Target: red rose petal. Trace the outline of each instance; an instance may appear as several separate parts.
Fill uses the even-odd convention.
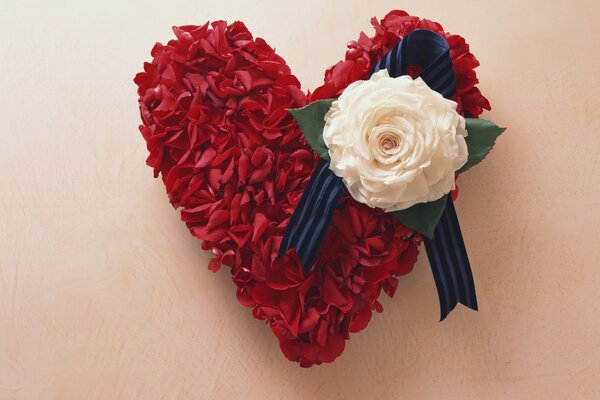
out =
[[[253,233],[252,240],[255,241],[263,234],[266,229],[268,225],[268,221],[266,216],[265,215],[261,213],[257,213],[255,216],[254,223],[254,228]]]

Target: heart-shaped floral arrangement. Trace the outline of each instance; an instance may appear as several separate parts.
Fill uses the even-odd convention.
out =
[[[165,44],[156,44],[151,53],[153,58],[136,77],[142,121],[140,128],[150,153],[147,162],[164,182],[171,205],[182,208],[181,217],[193,235],[203,241],[202,247],[215,255],[208,267],[215,272],[223,265],[229,267],[240,304],[251,308],[255,318],[266,321],[278,339],[286,357],[304,367],[332,361],[342,353],[349,334],[365,329],[374,311],[383,312],[378,299],[382,291],[393,297],[400,276],[409,273],[416,261],[423,235],[401,224],[394,216],[356,201],[347,193],[343,194],[312,268],[305,272],[294,250],[278,258],[278,251],[292,215],[320,159],[307,143],[301,130],[288,109],[297,109],[317,100],[338,97],[352,82],[368,79],[375,64],[402,39],[417,29],[433,31],[447,40],[456,80],[456,89],[451,99],[456,102],[458,113],[475,117],[491,106],[475,86],[478,82],[474,69],[479,64],[462,37],[445,32],[440,24],[393,10],[381,20],[371,19],[375,35],[360,34],[358,40],[349,42],[344,59],[326,70],[323,85],[312,92],[305,93],[285,62],[262,38],[254,38],[243,23],[218,21],[200,26],[173,27],[176,38]],[[410,68],[407,74],[416,77],[421,71]]]

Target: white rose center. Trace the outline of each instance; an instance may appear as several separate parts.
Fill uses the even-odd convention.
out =
[[[385,132],[387,133],[383,134],[380,140],[380,147],[385,154],[390,154],[399,147],[401,138],[400,137],[389,132]]]
[[[375,160],[380,163],[387,164],[396,163],[407,153],[405,148],[407,144],[404,139],[406,133],[402,131],[401,127],[389,124],[383,124],[374,127],[368,135],[368,145],[370,153]]]

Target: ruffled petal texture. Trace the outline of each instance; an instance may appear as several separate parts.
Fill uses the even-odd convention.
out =
[[[277,260],[280,243],[291,216],[318,161],[318,156],[309,148],[288,109],[301,107],[316,99],[336,97],[352,82],[367,78],[371,65],[412,29],[430,29],[445,35],[450,44],[458,83],[457,93],[453,99],[463,111],[475,116],[490,105],[474,86],[477,82],[473,69],[478,64],[462,38],[444,33],[440,25],[395,10],[380,21],[373,19],[376,34],[370,38],[363,33],[358,40],[350,43],[345,59],[327,70],[324,84],[311,95],[305,94],[287,65],[263,39],[254,38],[243,23],[218,21],[200,26],[173,27],[175,38],[166,44],[156,44],[152,50],[152,61],[144,64],[144,71],[136,75],[142,123],[140,129],[149,151],[147,162],[164,183],[171,205],[181,209],[181,217],[193,235],[202,240],[202,248],[215,254],[208,268],[215,272],[223,265],[229,268],[239,302],[252,309],[253,317],[268,322],[287,358],[305,367],[332,361],[341,354],[350,334],[366,328],[374,312],[384,310],[377,300],[382,291],[393,297],[398,277],[412,271],[422,237],[399,224],[395,218],[355,201],[347,194],[342,198],[314,265],[307,273],[303,270],[293,249]]]

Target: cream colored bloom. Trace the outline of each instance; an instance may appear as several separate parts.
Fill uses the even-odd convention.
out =
[[[435,201],[455,188],[454,173],[466,163],[468,155],[467,151],[465,121],[456,111],[456,103],[445,98],[429,88],[421,78],[413,79],[407,75],[391,79],[385,69],[371,76],[371,80],[355,82],[348,86],[326,115],[323,137],[331,158],[330,167],[335,174],[342,178],[352,196],[359,202],[389,211],[406,209],[417,203]]]

